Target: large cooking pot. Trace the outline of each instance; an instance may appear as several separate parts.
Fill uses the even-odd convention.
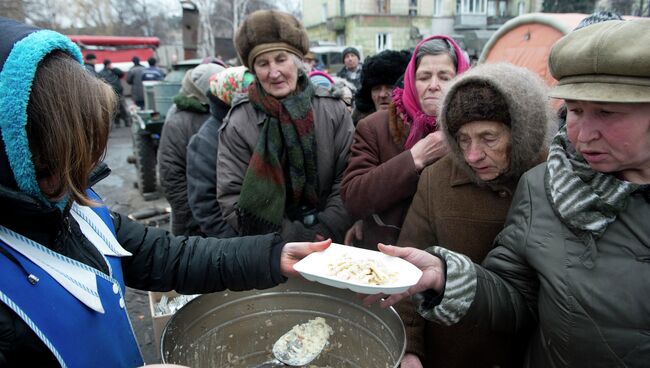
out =
[[[272,347],[275,341],[296,324],[303,323],[318,316],[325,318],[334,331],[329,346],[312,364],[321,367],[361,367],[383,368],[398,367],[405,350],[406,341],[403,323],[393,308],[383,309],[376,306],[364,307],[353,292],[303,280],[291,279],[286,283],[271,289],[240,292],[225,292],[202,295],[188,303],[172,317],[163,332],[161,346],[161,356],[164,362],[186,365],[193,368],[208,367],[256,367],[273,360]]]

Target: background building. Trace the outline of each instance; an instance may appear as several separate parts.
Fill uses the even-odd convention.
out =
[[[542,0],[350,0],[302,0],[303,20],[311,41],[330,41],[340,45],[354,45],[360,47],[365,56],[373,55],[385,49],[401,49],[414,47],[416,43],[424,37],[434,34],[446,34],[452,36],[463,45],[471,58],[478,58],[483,45],[494,31],[506,21],[515,16],[541,10]]]

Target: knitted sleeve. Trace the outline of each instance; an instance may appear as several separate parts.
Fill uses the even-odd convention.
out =
[[[446,264],[446,280],[444,292],[444,296],[440,304],[432,307],[423,302],[426,300],[421,298],[416,298],[417,303],[416,306],[418,311],[424,318],[447,326],[452,325],[460,321],[465,315],[469,309],[475,297],[477,285],[477,279],[475,266],[468,257],[458,253],[453,252],[441,247],[435,246],[427,249],[427,251],[441,258]]]

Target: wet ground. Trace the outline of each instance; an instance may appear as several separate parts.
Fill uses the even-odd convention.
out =
[[[103,199],[108,208],[116,212],[127,215],[134,212],[149,209],[163,209],[169,206],[162,196],[155,200],[145,201],[135,186],[136,176],[136,169],[134,165],[127,162],[127,157],[132,154],[132,144],[130,128],[120,126],[113,129],[110,135],[105,161],[112,170],[111,175],[97,184],[94,188]],[[127,306],[134,330],[146,364],[161,362],[154,338],[150,312],[149,301],[147,292],[128,288],[126,295]],[[166,226],[163,221],[160,226]]]

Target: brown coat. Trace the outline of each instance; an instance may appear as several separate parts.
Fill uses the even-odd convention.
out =
[[[354,129],[349,111],[341,100],[329,96],[326,91],[316,89],[316,95],[312,100],[314,116],[314,132],[317,145],[317,162],[319,185],[319,211],[316,216],[320,222],[315,226],[321,226],[327,231],[319,233],[338,242],[342,242],[346,230],[350,227],[351,223],[341,201],[340,187],[343,174],[348,157]],[[219,139],[219,149],[217,161],[217,198],[225,220],[236,230],[240,231],[236,208],[239,196],[250,158],[256,146],[261,128],[266,118],[265,114],[254,108],[251,102],[245,97],[231,109],[221,128]],[[282,236],[287,241],[313,241],[315,233],[314,229],[296,225],[297,221],[291,221],[285,216],[282,226]]]
[[[553,116],[548,108],[545,85],[529,71],[506,65],[483,65],[465,73],[450,86],[444,99],[440,122],[451,152],[444,158],[424,170],[397,244],[424,249],[436,245],[467,255],[474,263],[481,263],[491,249],[494,239],[502,229],[520,175],[545,160],[550,133],[556,130]],[[459,323],[447,328],[425,320],[416,313],[412,303],[408,301],[397,306],[406,326],[408,339],[407,351],[419,355],[425,367],[517,367],[522,365],[523,347],[527,336],[511,336],[480,329],[474,325]],[[464,160],[463,154],[454,135],[447,127],[459,122],[449,121],[454,114],[448,114],[449,99],[465,85],[477,83],[488,86],[501,95],[508,107],[510,132],[509,169],[491,182],[485,182],[478,178]],[[482,100],[473,103],[490,104]],[[471,104],[472,100],[466,99],[464,103]]]
[[[356,246],[376,250],[378,241],[391,245],[396,242],[402,223],[417,187],[419,176],[411,153],[403,148],[405,135],[403,131],[398,132],[395,128],[397,123],[393,108],[389,111],[378,111],[361,120],[356,127],[349,162],[343,178],[341,193],[344,205],[351,217],[355,220],[363,219],[363,241]]]
[[[439,245],[451,250],[467,255],[475,262],[480,263],[491,249],[490,245],[502,228],[516,187],[515,181],[492,187],[476,185],[468,175],[456,165],[452,158],[448,155],[423,171],[416,193],[403,225],[397,245],[424,249],[433,245]],[[416,313],[411,301],[398,305],[398,310],[407,328],[408,352],[415,353],[421,357],[424,367],[468,367],[517,366],[508,363],[509,355],[512,349],[508,336],[501,334],[484,331],[477,332],[477,328],[460,324],[449,327],[445,327],[425,320]]]

